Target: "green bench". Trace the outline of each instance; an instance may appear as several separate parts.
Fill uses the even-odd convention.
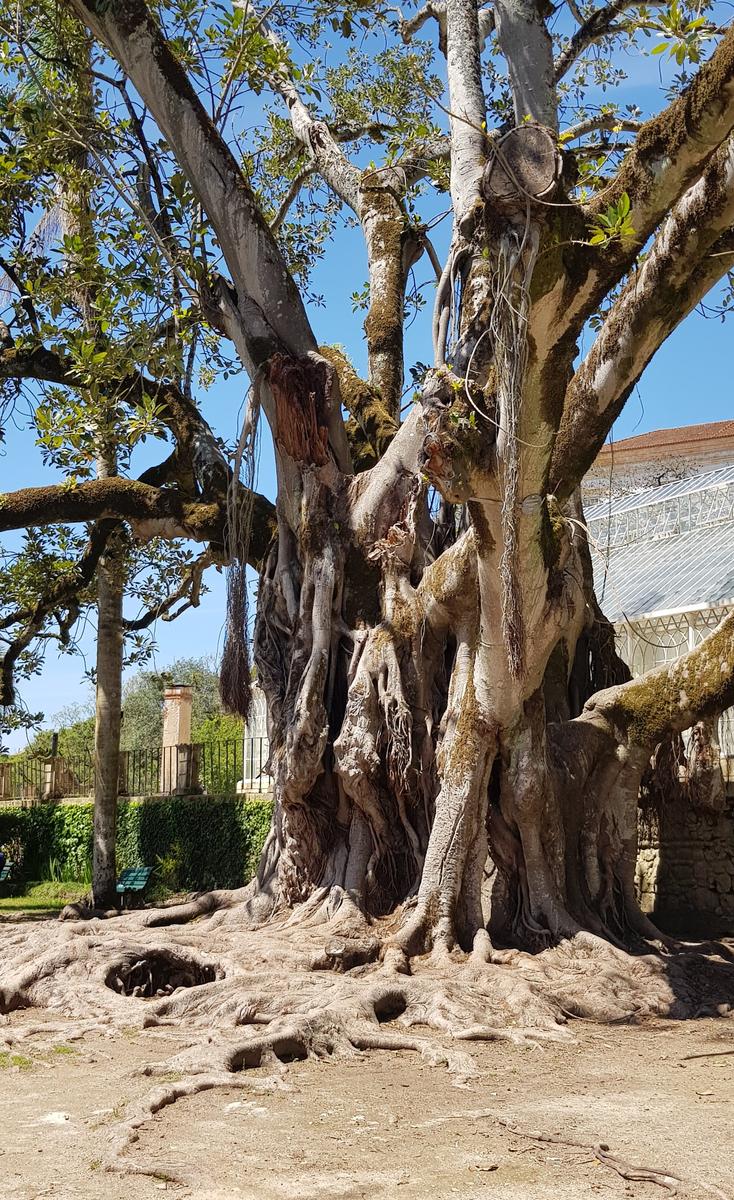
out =
[[[19,890],[19,874],[16,863],[12,861],[7,861],[0,871],[0,895],[5,896],[3,897],[12,895]]]
[[[121,872],[116,885],[116,890],[120,898],[120,906],[124,907],[126,897],[143,893],[149,881],[152,871],[151,867],[138,867],[136,868],[129,868]]]

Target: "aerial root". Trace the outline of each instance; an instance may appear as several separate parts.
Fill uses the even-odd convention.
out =
[[[429,1064],[445,1066],[463,1077],[477,1072],[464,1056],[447,1051],[427,1039],[370,1027],[352,1022],[339,1023],[333,1015],[326,1013],[312,1017],[275,1019],[267,1031],[233,1044],[221,1042],[217,1045],[198,1046],[165,1063],[151,1064],[142,1071],[144,1075],[164,1074],[169,1078],[179,1064],[190,1072],[178,1081],[163,1083],[152,1089],[143,1100],[134,1102],[113,1133],[110,1153],[104,1165],[105,1170],[120,1174],[144,1175],[191,1187],[195,1181],[177,1166],[129,1159],[126,1152],[139,1141],[141,1129],[164,1109],[183,1099],[217,1088],[250,1090],[259,1094],[287,1086],[282,1077],[290,1062],[308,1058],[345,1057],[365,1051],[384,1050],[417,1051]],[[259,1067],[272,1068],[271,1075],[253,1080],[244,1077],[241,1073]]]

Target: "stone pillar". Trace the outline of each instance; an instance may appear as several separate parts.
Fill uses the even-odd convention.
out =
[[[192,779],[191,726],[192,702],[192,688],[188,685],[172,685],[163,692],[163,725],[160,787],[163,794],[185,793],[191,791],[196,781]]]

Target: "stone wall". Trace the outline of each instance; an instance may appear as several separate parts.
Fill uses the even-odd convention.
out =
[[[637,884],[643,910],[652,914],[666,930],[703,934],[734,933],[734,795],[730,786],[724,810],[718,813],[697,809],[679,799],[667,803],[659,823],[641,822],[637,871]]]

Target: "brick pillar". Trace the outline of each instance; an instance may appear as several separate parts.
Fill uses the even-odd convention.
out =
[[[162,748],[161,759],[161,776],[160,785],[162,794],[184,793],[191,790],[192,781],[190,776],[191,742],[192,688],[188,685],[173,685],[164,691]]]

